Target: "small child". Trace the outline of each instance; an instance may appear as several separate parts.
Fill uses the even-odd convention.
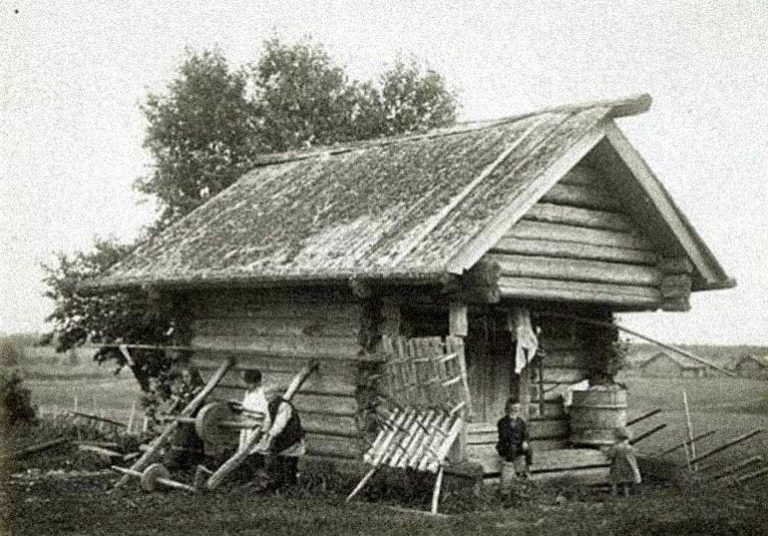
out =
[[[619,427],[614,430],[615,443],[610,447],[606,448],[604,451],[611,461],[610,467],[609,480],[611,484],[611,496],[617,496],[619,484],[622,486],[624,496],[628,498],[632,484],[640,484],[642,480],[637,461],[635,448],[629,443],[631,436],[630,432],[624,427]]]

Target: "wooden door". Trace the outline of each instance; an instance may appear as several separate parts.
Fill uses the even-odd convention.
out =
[[[510,396],[517,396],[518,383],[514,371],[515,345],[511,334],[506,328],[506,317],[504,313],[484,313],[470,316],[468,324],[468,334],[465,341],[465,352],[469,387],[472,398],[473,410],[472,420],[476,422],[485,422],[494,423],[503,415],[506,401]]]

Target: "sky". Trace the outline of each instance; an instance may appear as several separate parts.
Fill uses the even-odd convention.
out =
[[[132,189],[136,179],[149,173],[151,161],[141,146],[146,125],[138,106],[149,92],[162,92],[182,60],[185,47],[200,49],[218,46],[234,66],[257,60],[264,40],[276,36],[289,43],[307,36],[320,43],[355,79],[374,79],[400,56],[416,55],[442,74],[459,94],[462,120],[500,117],[559,104],[650,93],[655,101],[644,115],[620,119],[619,124],[738,285],[737,289],[693,294],[691,312],[621,315],[624,324],[667,342],[768,344],[768,246],[764,237],[767,226],[768,115],[764,110],[768,89],[768,56],[764,51],[768,29],[768,3],[762,1],[631,1],[557,2],[343,1],[143,2],[0,1],[0,333],[43,329],[53,304],[43,296],[41,263],[53,263],[54,253],[88,249],[96,236],[130,240],[157,216],[155,204]]]

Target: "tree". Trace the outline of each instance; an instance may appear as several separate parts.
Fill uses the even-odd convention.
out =
[[[288,45],[274,38],[265,42],[262,55],[254,65],[233,70],[220,51],[187,52],[177,74],[164,93],[150,93],[141,107],[148,124],[144,144],[156,163],[151,174],[136,181],[137,190],[157,198],[163,210],[151,234],[188,213],[231,184],[253,165],[254,158],[262,153],[291,150],[406,133],[419,132],[453,123],[457,110],[456,98],[440,75],[413,62],[398,61],[376,83],[351,81],[343,68],[335,64],[322,46],[307,41]],[[153,307],[151,296],[141,289],[100,293],[83,292],[81,284],[101,273],[135,247],[108,241],[97,241],[92,251],[59,256],[56,265],[46,268],[47,295],[56,305],[50,320],[58,351],[65,351],[87,342],[169,344],[180,325],[174,317]],[[151,378],[160,378],[164,396],[170,392],[166,380],[171,378],[172,362],[156,351],[133,352],[138,365],[132,369],[144,390],[150,389]],[[121,368],[126,359],[113,347],[96,351],[96,361],[115,360]]]
[[[71,257],[59,253],[55,266],[43,266],[46,273],[44,281],[48,288],[44,295],[55,302],[54,312],[46,319],[53,324],[53,329],[44,342],[51,342],[55,337],[56,351],[63,352],[88,342],[99,343],[138,343],[163,345],[171,342],[175,324],[172,319],[152,303],[150,295],[142,289],[105,292],[90,292],[83,289],[82,284],[99,275],[130,251],[132,247],[105,240],[97,240],[91,252],[80,252]],[[143,389],[148,390],[150,377],[158,376],[172,364],[159,352],[151,350],[130,353],[136,364],[131,369]],[[118,348],[108,347],[96,351],[93,358],[98,362],[114,361],[118,366],[116,372],[128,363]]]
[[[198,52],[188,51],[175,80],[170,83],[165,94],[150,93],[141,108],[148,123],[144,145],[155,161],[155,168],[151,175],[137,181],[137,189],[143,193],[156,196],[164,208],[159,224],[160,227],[177,219],[195,208],[233,182],[250,167],[253,156],[262,150],[258,139],[254,103],[246,96],[247,74],[243,69],[232,70],[219,50]]]

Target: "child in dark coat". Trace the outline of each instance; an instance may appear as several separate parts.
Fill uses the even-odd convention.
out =
[[[623,427],[619,427],[614,430],[615,441],[614,445],[603,450],[609,458],[611,463],[610,465],[609,480],[611,484],[611,492],[612,496],[617,496],[619,486],[623,487],[623,492],[624,496],[629,496],[631,487],[636,484],[640,484],[642,480],[637,461],[635,448],[629,443],[631,436],[629,431]]]
[[[510,398],[505,405],[506,415],[497,422],[498,436],[498,442],[496,449],[498,453],[505,462],[516,462],[520,457],[524,457],[526,464],[522,475],[527,478],[529,475],[529,467],[532,462],[532,453],[528,443],[529,437],[528,429],[526,421],[521,417],[521,405]]]

